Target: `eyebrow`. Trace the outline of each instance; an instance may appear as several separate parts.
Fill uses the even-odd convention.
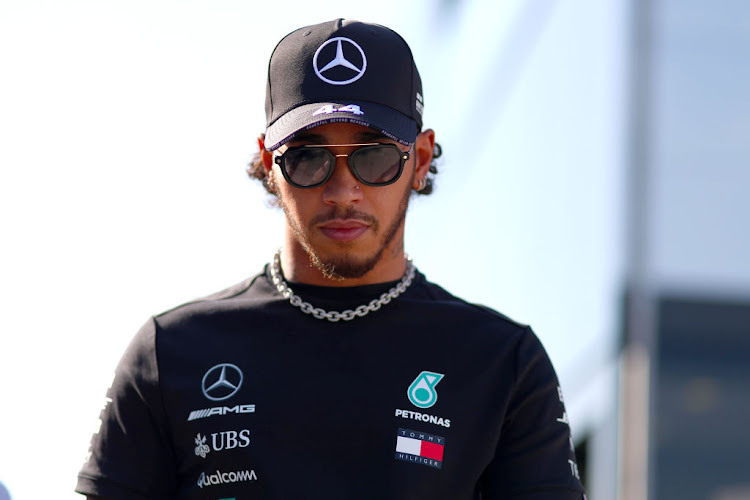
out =
[[[300,134],[293,136],[289,142],[303,142],[313,144],[319,144],[325,142],[325,137],[321,135],[317,134],[309,133],[300,133]]]
[[[293,138],[288,142],[326,145],[324,144],[330,144],[325,135],[312,133],[303,132],[293,137]],[[388,139],[385,135],[372,131],[365,131],[363,132],[359,132],[355,137],[355,143],[365,143]]]
[[[362,142],[369,142],[381,140],[387,140],[388,138],[384,135],[380,133],[373,131],[369,131],[365,132],[362,132],[357,135],[358,140]]]

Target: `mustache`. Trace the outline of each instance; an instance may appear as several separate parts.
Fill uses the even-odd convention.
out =
[[[341,209],[338,207],[333,207],[327,212],[314,216],[310,221],[311,226],[322,224],[334,220],[358,220],[367,223],[368,225],[375,226],[378,224],[377,219],[371,215],[357,210],[351,206],[345,209]]]

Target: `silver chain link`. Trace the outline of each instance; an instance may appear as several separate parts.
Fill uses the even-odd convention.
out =
[[[349,309],[342,312],[330,311],[315,307],[304,301],[292,291],[281,275],[280,264],[280,249],[274,256],[272,265],[270,270],[272,281],[281,295],[289,300],[292,305],[301,309],[303,313],[310,314],[318,319],[326,319],[332,322],[337,322],[341,320],[349,321],[357,317],[362,317],[371,312],[376,311],[396,298],[410,286],[415,275],[416,269],[410,258],[406,255],[407,266],[405,274],[399,283],[388,291],[382,294],[365,305],[361,305],[353,309]]]

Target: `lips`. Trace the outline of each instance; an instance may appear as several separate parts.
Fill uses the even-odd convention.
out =
[[[319,226],[320,231],[326,236],[331,239],[339,241],[351,241],[361,236],[370,228],[369,224],[359,220],[353,219],[342,220],[339,219],[335,220],[329,221]]]

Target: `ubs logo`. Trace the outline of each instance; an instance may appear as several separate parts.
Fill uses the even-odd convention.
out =
[[[213,401],[220,401],[225,400],[233,396],[241,387],[243,380],[243,372],[236,366],[229,363],[223,363],[214,366],[206,372],[202,380],[202,391],[205,397]]]
[[[222,431],[218,433],[212,433],[209,441],[207,437],[198,433],[195,439],[195,455],[205,459],[209,452],[217,452],[225,450],[231,450],[237,448],[245,448],[249,446],[250,442],[250,429],[244,429],[239,431],[229,430],[231,431]]]
[[[317,50],[313,58],[313,67],[316,74],[322,81],[334,85],[346,85],[354,82],[362,77],[366,71],[367,61],[364,51],[357,43],[347,37],[334,37],[323,43]],[[339,67],[346,68],[345,70],[329,71]],[[332,54],[334,48],[328,46],[335,43],[335,54]]]

